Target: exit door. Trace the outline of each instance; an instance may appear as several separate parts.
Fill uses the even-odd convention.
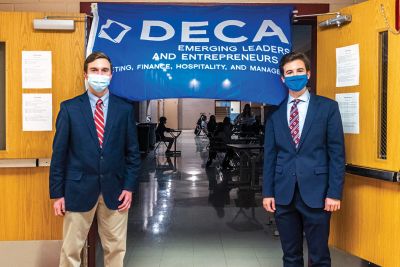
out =
[[[352,102],[352,113],[347,113],[341,110],[342,119],[345,126],[345,136],[347,171],[341,211],[333,214],[331,224],[331,234],[330,243],[336,247],[380,266],[400,266],[400,258],[392,252],[392,247],[396,247],[400,238],[399,220],[394,218],[400,218],[400,187],[396,180],[381,180],[386,177],[397,177],[400,169],[400,145],[399,138],[400,124],[398,116],[400,109],[399,101],[400,97],[400,36],[395,29],[395,19],[398,15],[398,8],[396,15],[395,1],[383,0],[379,1],[371,0],[339,10],[343,14],[352,15],[351,23],[339,27],[319,28],[317,36],[317,93],[333,99],[354,94],[359,95],[359,100]],[[336,58],[338,48],[346,48],[353,45],[359,48],[359,83],[351,86],[342,86],[337,81],[338,74]],[[353,123],[359,128],[358,132],[351,133],[347,126]],[[342,69],[341,74],[349,74],[353,69]],[[319,17],[320,22],[332,17]],[[354,119],[358,113],[359,120]]]

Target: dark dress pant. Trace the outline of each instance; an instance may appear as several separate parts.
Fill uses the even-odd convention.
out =
[[[311,208],[305,204],[301,197],[297,184],[292,202],[288,205],[276,205],[275,219],[280,236],[283,253],[283,267],[304,267],[303,252],[303,231],[307,241],[309,260],[312,267],[331,267],[331,261],[328,243],[331,213],[323,210],[323,208]]]

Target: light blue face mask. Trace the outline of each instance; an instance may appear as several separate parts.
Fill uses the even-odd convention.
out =
[[[285,84],[290,90],[295,91],[300,91],[306,86],[308,81],[308,77],[307,74],[303,74],[305,75],[301,75],[289,76],[284,78]]]
[[[111,77],[106,75],[92,74],[88,74],[88,83],[92,89],[93,89],[97,92],[101,92],[105,90],[109,85],[110,83]]]

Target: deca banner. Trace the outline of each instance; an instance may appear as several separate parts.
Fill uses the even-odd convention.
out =
[[[251,101],[278,105],[286,96],[287,92],[280,79],[279,64],[280,58],[291,50],[291,23],[292,6],[240,6],[228,5],[206,6],[111,4],[97,3],[92,5],[93,19],[87,50],[87,55],[96,50],[104,52],[111,58],[113,65],[113,78],[109,89],[116,95],[133,100],[144,100],[168,98],[204,98]]]

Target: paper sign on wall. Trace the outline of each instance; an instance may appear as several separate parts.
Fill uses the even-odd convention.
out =
[[[51,51],[22,51],[22,89],[39,88],[52,88],[52,56]]]
[[[360,134],[359,125],[359,92],[355,93],[350,93],[336,94],[336,101],[338,102],[342,120],[344,133],[353,134]]]
[[[338,48],[336,48],[336,87],[342,87],[355,86],[359,85],[360,67],[359,44]]]
[[[52,94],[23,94],[23,106],[22,104],[23,112],[22,110],[23,118],[23,131],[52,131]]]

